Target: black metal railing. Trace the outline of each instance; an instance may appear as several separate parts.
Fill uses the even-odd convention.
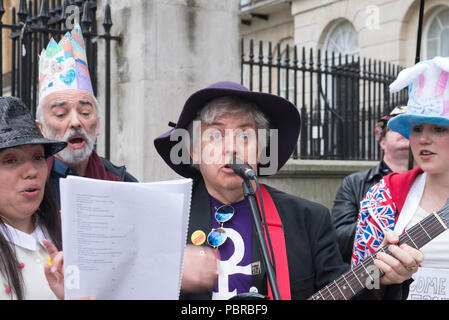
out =
[[[250,89],[276,94],[289,100],[296,105],[301,114],[302,128],[297,148],[293,155],[295,159],[362,160],[379,160],[381,152],[374,135],[374,126],[378,119],[389,112],[396,106],[406,104],[407,100],[407,89],[393,95],[389,91],[389,86],[394,80],[402,68],[393,64],[376,60],[332,53],[286,45],[283,49],[279,43],[274,47],[270,41],[266,48],[261,40],[256,48],[253,40],[249,41],[248,53],[245,52],[245,41],[241,40],[241,83]]]
[[[0,44],[0,95],[7,94],[21,98],[29,108],[34,116],[38,101],[39,77],[39,55],[52,37],[58,42],[66,32],[71,31],[69,26],[73,26],[75,22],[80,23],[85,41],[90,75],[94,94],[98,95],[97,88],[98,40],[102,38],[105,42],[105,90],[104,94],[105,100],[105,157],[110,158],[110,95],[111,41],[120,41],[119,37],[111,36],[110,32],[112,24],[110,7],[108,3],[104,9],[103,34],[99,34],[97,27],[97,0],[34,0],[28,1],[20,0],[18,10],[14,7],[7,13],[3,5],[3,0],[0,0],[0,35],[4,29],[10,30],[9,40],[2,37]],[[9,66],[5,70],[3,65],[4,51],[5,46],[10,47],[12,53],[7,55]],[[3,18],[10,14],[10,23],[3,23]]]

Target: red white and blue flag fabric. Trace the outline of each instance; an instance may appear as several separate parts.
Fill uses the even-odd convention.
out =
[[[352,267],[353,267],[374,253],[380,246],[387,230],[394,230],[395,225],[403,207],[411,186],[419,175],[423,173],[423,169],[418,168],[402,173],[392,173],[386,176],[377,184],[372,187],[367,193],[361,203],[356,230],[352,260]]]
[[[391,194],[383,178],[379,183],[375,185],[370,189],[361,203],[356,231],[352,260],[352,268],[375,252],[382,242],[384,238],[385,231],[394,229],[396,214],[396,206],[392,199]]]

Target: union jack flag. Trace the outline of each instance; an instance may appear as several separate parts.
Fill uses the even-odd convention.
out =
[[[385,231],[394,229],[397,208],[391,196],[391,194],[383,178],[379,183],[373,186],[367,193],[361,203],[359,212],[354,243],[354,247],[352,257],[352,268],[376,251],[381,244],[384,238]]]

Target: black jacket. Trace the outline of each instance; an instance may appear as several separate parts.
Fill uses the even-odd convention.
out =
[[[277,190],[266,185],[266,187],[272,198],[280,216],[283,225],[287,254],[292,299],[307,299],[314,293],[349,269],[348,265],[343,263],[336,240],[335,230],[332,225],[328,209],[321,205]],[[202,230],[207,234],[211,229],[211,215],[210,200],[203,179],[194,182],[187,240],[190,244],[191,234],[197,230]],[[261,276],[253,276],[253,286],[257,287],[260,294],[267,294],[267,279],[263,270]],[[211,292],[193,294],[187,293],[181,293],[181,299],[211,299]],[[253,245],[253,261],[261,261],[257,245]],[[373,298],[371,291],[365,298]],[[253,244],[258,243],[254,239]]]
[[[392,172],[384,162],[380,162],[378,165],[368,170],[354,173],[345,177],[337,193],[332,210],[332,221],[337,233],[337,240],[340,251],[343,257],[344,262],[350,264],[352,254],[358,214],[360,207],[360,203],[369,189],[380,181],[385,174]]]
[[[106,171],[114,175],[122,181],[127,182],[138,182],[138,180],[127,171],[125,166],[116,166],[106,159],[101,157],[99,157]],[[50,183],[52,187],[52,193],[58,204],[60,207],[60,194],[59,179],[67,177],[67,173],[63,176],[58,174],[53,171],[53,166],[54,160],[51,158],[47,159],[47,163],[49,174],[47,183]]]

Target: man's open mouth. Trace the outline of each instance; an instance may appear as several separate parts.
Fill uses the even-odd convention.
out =
[[[229,164],[225,164],[227,165],[224,165],[221,167],[224,172],[229,173],[234,173],[232,166]]]
[[[84,147],[85,143],[85,138],[81,136],[76,136],[68,139],[68,143],[70,146],[71,147],[75,149]]]

